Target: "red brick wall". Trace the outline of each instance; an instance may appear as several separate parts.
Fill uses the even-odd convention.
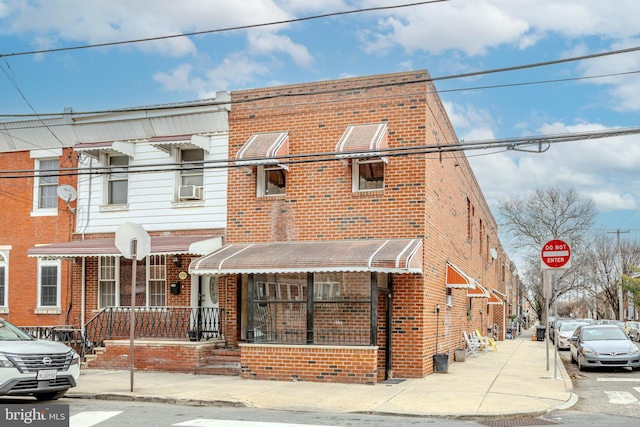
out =
[[[290,164],[287,174],[286,195],[256,198],[256,174],[244,168],[230,168],[229,174],[227,242],[248,242],[380,238],[424,238],[424,275],[393,275],[392,368],[396,377],[422,377],[433,372],[433,353],[450,352],[462,344],[462,330],[485,330],[489,322],[486,299],[474,299],[471,309],[474,320],[467,319],[468,302],[465,289],[454,289],[454,307],[445,307],[445,279],[447,262],[452,262],[488,288],[500,288],[495,268],[490,268],[489,247],[499,246],[496,224],[463,153],[435,153],[390,157],[385,168],[385,186],[383,190],[363,193],[352,193],[351,168],[329,155],[323,161]],[[285,131],[289,132],[289,152],[291,156],[332,152],[347,126],[351,125],[386,122],[388,126],[388,143],[390,148],[447,146],[458,142],[441,102],[425,71],[411,72],[233,92],[230,116],[230,159],[254,133]],[[467,198],[473,208],[470,235],[467,224]],[[442,310],[436,315],[438,303]],[[382,353],[377,360],[385,360]]]
[[[291,346],[248,344],[241,344],[241,362],[242,370],[241,377],[249,379],[296,381],[306,381],[340,383],[377,384],[377,347]]]
[[[27,257],[27,250],[37,244],[56,243],[70,240],[75,220],[75,216],[62,200],[58,199],[58,214],[54,216],[32,216],[34,185],[34,179],[26,174],[14,173],[5,176],[26,176],[18,179],[0,179],[0,204],[3,208],[0,218],[3,225],[0,234],[0,246],[10,246],[8,265],[9,278],[8,283],[8,303],[9,313],[3,313],[1,316],[20,326],[39,326],[62,325],[66,323],[66,313],[70,305],[71,276],[68,261],[61,262],[61,281],[60,314],[36,314],[37,300],[38,263],[37,258]],[[33,170],[35,164],[28,151],[1,153],[0,167],[3,171],[24,170]],[[72,155],[71,149],[63,149],[63,154],[60,158],[59,168],[77,167],[76,157]],[[60,176],[58,181],[59,185],[68,184],[76,188],[75,177]],[[69,203],[70,207],[75,207],[75,201]]]
[[[216,350],[216,344],[201,342],[188,342],[172,343],[165,341],[152,341],[136,340],[134,350],[134,368],[137,370],[193,373],[199,368],[206,366],[208,360]],[[92,369],[130,369],[130,342],[126,340],[107,340],[103,351],[99,352],[97,358],[87,362],[87,366]]]

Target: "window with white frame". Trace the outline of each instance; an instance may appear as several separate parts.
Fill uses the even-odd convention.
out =
[[[149,302],[149,306],[164,306],[166,303],[166,256],[162,255],[151,255],[147,257],[148,259],[148,296],[147,301]]]
[[[352,172],[353,176],[353,192],[363,191],[379,190],[384,188],[384,177],[385,163],[383,158],[371,158],[369,159],[354,159],[353,162]]]
[[[179,166],[178,195],[178,200],[198,200],[202,199],[202,193],[204,178],[204,150],[197,148],[191,148],[187,149],[180,149],[178,155]]]
[[[98,262],[98,309],[113,306],[130,305],[131,295],[131,264],[123,260],[125,265],[121,271],[120,257],[101,256]],[[136,305],[145,306],[166,306],[166,255],[150,255],[145,258],[145,264],[140,264],[144,269],[137,269],[136,290],[140,284],[140,292],[136,291]]]
[[[108,205],[123,205],[128,203],[128,176],[129,157],[121,155],[107,155],[107,160],[110,171],[107,177],[107,199],[106,201]]]
[[[36,159],[36,168],[37,172],[35,178],[35,186],[36,192],[35,209],[40,210],[53,210],[57,211],[58,201],[57,193],[58,183],[58,177],[59,161],[56,157],[55,159]]]
[[[7,295],[8,285],[7,287],[8,275],[8,266],[6,254],[0,253],[0,307],[8,307]]]
[[[286,188],[286,170],[279,166],[257,166],[257,196],[267,196],[285,194]]]
[[[60,292],[60,260],[40,260],[38,268],[38,307],[43,308],[59,308]]]
[[[119,302],[117,298],[118,292],[117,286],[118,268],[119,266],[117,257],[105,256],[100,256],[98,262],[98,308],[103,308],[111,306],[117,306]]]

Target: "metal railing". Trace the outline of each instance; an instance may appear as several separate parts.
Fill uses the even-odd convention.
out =
[[[197,341],[223,337],[223,323],[224,311],[216,308],[166,307],[141,307],[135,309],[135,319],[134,338],[143,338],[187,339]],[[83,356],[97,347],[103,346],[104,340],[113,339],[125,339],[130,337],[130,307],[105,307],[84,326],[84,342]]]
[[[330,329],[316,329],[312,331],[308,331],[300,329],[262,329],[256,328],[252,331],[247,331],[249,342],[260,343],[287,344],[340,345],[346,345],[365,346],[370,345],[370,332],[366,330]]]
[[[74,349],[80,354],[82,353],[83,343],[82,330],[69,325],[61,325],[57,326],[25,326],[19,328],[35,338],[53,341],[59,341]]]

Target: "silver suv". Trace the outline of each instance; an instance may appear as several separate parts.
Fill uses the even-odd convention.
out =
[[[41,340],[36,339],[4,319],[0,317],[0,395],[17,396],[33,395],[37,400],[55,400],[61,398],[69,388],[76,386],[80,373],[80,357],[74,350],[60,342]]]

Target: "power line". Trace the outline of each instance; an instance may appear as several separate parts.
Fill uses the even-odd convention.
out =
[[[286,20],[277,21],[266,23],[256,24],[193,32],[153,37],[121,41],[100,43],[88,45],[76,46],[19,52],[6,54],[0,54],[0,57],[8,57],[30,55],[85,49],[112,46],[148,42],[176,38],[188,37],[192,36],[241,30],[293,23],[306,21],[352,14],[376,11],[396,9],[451,1],[449,0],[432,0],[398,5],[363,8],[346,11],[330,13]]]
[[[287,165],[333,161],[339,161],[351,158],[376,157],[401,157],[414,155],[451,153],[463,151],[497,149],[535,153],[545,153],[552,144],[583,140],[601,139],[611,137],[640,134],[640,127],[635,127],[601,131],[528,137],[523,137],[489,140],[462,142],[444,145],[438,144],[415,146],[387,148],[375,151],[365,150],[342,152],[303,153],[269,158],[276,164]],[[119,173],[125,170],[129,173],[148,173],[212,169],[240,168],[264,163],[264,158],[245,158],[241,159],[223,159],[198,162],[178,163],[129,165],[126,169],[120,166],[116,168]],[[58,169],[53,171],[19,170],[12,170],[0,171],[0,179],[14,179],[39,177],[66,176],[106,175],[111,173],[111,166],[99,166],[97,167],[82,167]]]

